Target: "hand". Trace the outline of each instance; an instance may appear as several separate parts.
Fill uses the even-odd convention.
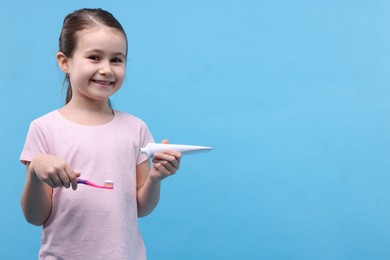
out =
[[[181,155],[181,153],[176,151],[165,151],[162,153],[155,153],[152,161],[152,165],[149,176],[154,179],[160,181],[171,175],[175,174],[180,167]],[[167,139],[162,141],[163,145],[168,143]]]
[[[45,154],[40,154],[31,161],[30,166],[32,169],[32,173],[35,173],[36,177],[41,181],[47,184],[53,188],[58,188],[62,187],[69,188],[71,185],[73,190],[77,190],[77,179],[81,174],[73,171],[69,164],[62,160],[54,156],[49,155]]]

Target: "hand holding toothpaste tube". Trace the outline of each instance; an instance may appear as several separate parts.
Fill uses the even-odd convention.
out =
[[[163,140],[161,144],[157,143],[149,143],[144,147],[140,149],[140,152],[147,155],[149,158],[153,158],[153,166],[152,171],[157,169],[160,173],[160,177],[162,177],[158,179],[163,179],[168,176],[172,175],[179,169],[180,165],[181,156],[183,155],[199,153],[208,152],[213,149],[212,147],[200,146],[189,145],[175,144],[168,144],[168,140]]]
[[[153,158],[152,162],[152,166],[150,170],[150,177],[158,180],[162,180],[169,176],[174,175],[180,167],[181,156],[182,156],[180,152],[167,149],[161,150],[155,150],[151,152],[148,156]],[[166,139],[161,142],[166,145],[169,143]]]

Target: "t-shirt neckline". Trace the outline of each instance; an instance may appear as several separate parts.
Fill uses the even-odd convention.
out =
[[[113,113],[114,113],[114,117],[109,121],[107,123],[95,125],[90,125],[78,123],[66,118],[60,113],[60,109],[55,110],[56,113],[61,120],[68,123],[68,124],[72,124],[81,127],[96,128],[108,126],[112,124],[116,119],[118,116],[118,111],[117,111],[114,109],[112,109]]]

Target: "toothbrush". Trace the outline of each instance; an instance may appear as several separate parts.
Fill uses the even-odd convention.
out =
[[[106,180],[103,186],[102,185],[98,185],[87,180],[81,179],[77,179],[77,183],[83,184],[98,188],[107,189],[113,189],[113,183],[114,185],[113,181],[109,180]]]

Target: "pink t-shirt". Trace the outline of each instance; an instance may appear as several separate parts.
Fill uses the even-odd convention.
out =
[[[58,188],[54,189],[52,211],[42,230],[42,243],[39,255],[41,259],[146,259],[145,247],[139,231],[137,219],[136,180],[136,166],[148,159],[138,152],[140,148],[154,141],[145,123],[141,120],[131,115],[116,110],[113,120],[106,124],[95,126],[81,125],[65,119],[57,109],[33,121],[30,126],[25,145],[20,158],[22,162],[31,161],[36,154],[44,153],[56,156],[68,162],[74,170],[81,173],[81,178],[86,179],[98,184],[103,184],[108,178],[114,182],[114,190],[100,189],[80,184],[77,190]]]

